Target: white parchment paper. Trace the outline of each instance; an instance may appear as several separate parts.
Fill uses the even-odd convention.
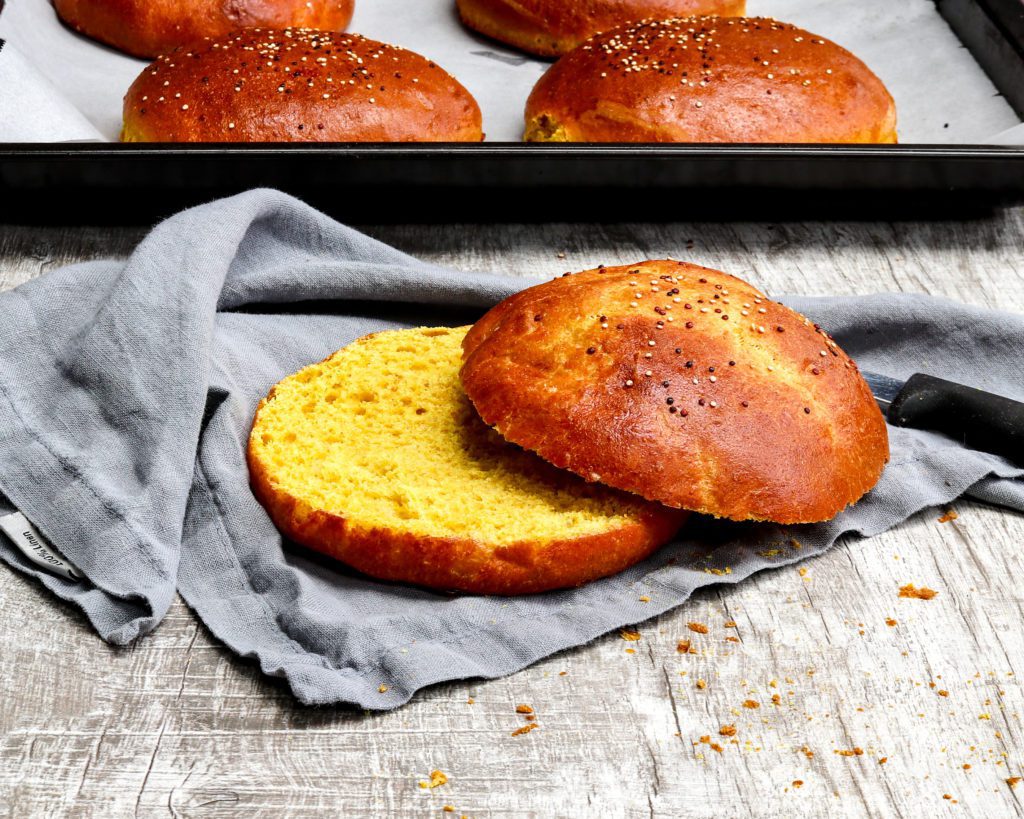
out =
[[[933,0],[748,0],[748,12],[791,22],[843,45],[864,60],[884,81],[897,102],[899,137],[903,143],[1024,143],[1021,122],[938,13]],[[63,100],[41,100],[35,87],[14,110],[0,111],[0,141],[30,140],[55,131],[54,111],[71,108],[95,128],[97,138],[115,140],[121,127],[121,97],[147,62],[127,57],[70,31],[58,21],[49,0],[8,0],[0,16],[0,34],[45,81],[36,85],[60,94]],[[452,0],[356,0],[356,12],[349,30],[410,48],[440,63],[472,92],[481,105],[488,141],[517,141],[521,138],[523,106],[531,88],[549,64],[473,34],[459,24]],[[0,107],[20,90],[8,81],[0,93]],[[71,139],[84,138],[79,124]]]

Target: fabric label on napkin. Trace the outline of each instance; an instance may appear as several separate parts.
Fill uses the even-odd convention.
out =
[[[70,580],[79,581],[82,577],[81,572],[53,548],[35,526],[20,511],[0,517],[0,528],[20,551],[32,562]]]

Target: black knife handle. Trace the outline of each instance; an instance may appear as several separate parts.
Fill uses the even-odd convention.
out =
[[[999,455],[1019,465],[1024,465],[1024,403],[925,374],[914,374],[890,405],[888,420],[894,425],[943,432],[968,447]]]

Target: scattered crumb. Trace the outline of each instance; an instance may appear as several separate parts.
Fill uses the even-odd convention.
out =
[[[512,737],[518,736],[529,733],[531,731],[540,726],[535,722],[533,723],[529,723],[522,726],[510,733]]]
[[[733,620],[727,620],[723,625],[723,627],[728,628],[737,628],[737,623]]]
[[[676,649],[678,653],[685,654],[689,653],[691,649],[691,644],[689,640],[679,640]]]
[[[979,715],[978,719],[981,720],[991,720],[991,717],[989,713],[983,713]]]
[[[625,653],[630,654],[636,654],[635,649],[631,648],[627,648],[626,650],[625,648]]]
[[[916,588],[914,584],[910,583],[900,587],[898,595],[901,598],[908,598],[926,600],[930,600],[937,596],[939,592],[926,587]]]
[[[419,783],[419,787],[425,789],[429,788],[431,789],[436,788],[445,784],[449,781],[447,777],[441,770],[435,770],[431,772],[429,781],[421,780]]]
[[[705,690],[707,687],[707,682],[703,679],[698,679],[696,682],[696,687],[700,690]]]
[[[755,700],[747,699],[742,703],[743,707],[750,709],[756,709],[760,708],[760,703]]]
[[[948,690],[943,689],[938,691],[937,690],[937,694],[942,697],[946,697],[950,696]]]
[[[894,627],[897,625],[897,621],[894,618],[888,617],[885,620],[886,625],[890,627]]]
[[[885,757],[881,757],[878,761],[879,764],[882,765],[886,764],[888,760],[887,756]]]
[[[719,753],[723,753],[724,749],[720,744],[711,741],[710,735],[704,735],[700,737],[700,743],[707,744],[713,750]]]
[[[467,700],[467,704],[469,704],[471,705],[475,703],[475,698],[471,697],[470,696]]]
[[[964,763],[962,766],[963,770],[967,771],[971,769],[971,765],[968,763]]]
[[[1012,789],[1016,788],[1018,784],[1022,781],[1022,778],[1018,776],[1015,776],[1006,778],[1006,784]]]
[[[852,749],[838,749],[834,750],[835,754],[846,757],[862,756],[864,752],[860,747],[855,747]]]
[[[955,510],[951,509],[947,509],[943,515],[938,518],[938,522],[943,524],[958,519],[959,515]]]
[[[775,705],[781,705],[781,696],[777,693],[772,695],[771,702]]]
[[[631,642],[638,641],[642,638],[638,631],[629,629],[620,629],[620,635],[622,639]]]
[[[727,642],[737,643],[741,642],[739,638],[731,635],[725,638]]]
[[[704,624],[696,622],[691,622],[687,624],[689,629],[693,632],[703,634],[707,634],[709,631],[708,627]]]
[[[721,736],[731,737],[737,735],[737,730],[734,724],[722,725],[719,731]]]
[[[801,577],[806,578],[808,575],[808,570],[804,567],[799,567],[798,572]]]
[[[805,783],[801,780],[797,779],[792,782],[792,786],[795,788],[801,788],[803,785]]]
[[[645,603],[650,602],[650,597],[646,595],[644,595],[639,597],[639,601]]]
[[[813,751],[806,745],[801,748],[801,753],[803,753],[807,759],[813,759],[815,755]]]
[[[802,544],[795,538],[791,538],[789,543],[792,548],[796,550],[802,549]]]
[[[444,805],[442,809],[445,812],[452,813],[450,812],[455,812],[455,808],[453,806],[449,805]]]
[[[782,553],[780,549],[768,549],[757,553],[762,557],[769,558],[777,556]]]
[[[564,670],[559,672],[559,676],[565,676],[569,673],[568,672]]]
[[[518,704],[515,709],[516,713],[523,714],[534,714],[534,709],[530,705],[524,704]]]
[[[384,693],[388,691],[389,687],[385,684],[381,684],[378,688],[379,693]]]

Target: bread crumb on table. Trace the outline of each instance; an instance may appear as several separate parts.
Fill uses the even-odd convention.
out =
[[[905,598],[927,600],[931,600],[937,596],[938,592],[927,587],[923,587],[917,588],[913,583],[909,583],[899,588],[898,597]]]
[[[719,731],[720,735],[728,737],[736,736],[737,732],[736,726],[733,724],[722,725]]]
[[[691,642],[688,640],[684,640],[680,639],[677,644],[676,649],[678,653],[685,654],[690,653],[691,649]]]
[[[1012,789],[1016,788],[1018,784],[1022,781],[1022,778],[1018,776],[1015,776],[1006,778],[1006,784]]]
[[[535,722],[533,723],[529,723],[522,726],[511,732],[511,736],[515,737],[526,734],[540,726]]]
[[[695,633],[706,634],[709,632],[708,626],[702,623],[696,622],[691,622],[687,624],[688,629]]]
[[[938,523],[946,523],[958,519],[959,515],[955,510],[951,509],[947,509],[942,516],[938,518]]]
[[[516,713],[529,715],[534,713],[534,709],[530,705],[524,704],[518,704],[515,709]]]
[[[631,642],[640,640],[641,636],[638,631],[630,629],[620,629],[620,635],[622,639]]]
[[[419,787],[423,789],[432,789],[446,784],[448,781],[446,774],[439,770],[435,770],[431,772],[429,781],[423,780],[419,781]]]

